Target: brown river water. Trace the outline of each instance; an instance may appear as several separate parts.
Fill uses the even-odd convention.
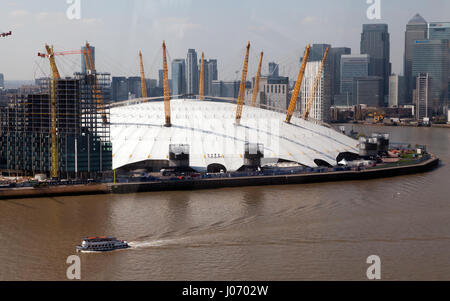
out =
[[[38,199],[0,200],[0,280],[66,280],[67,256],[78,254],[81,258],[81,280],[366,280],[367,256],[378,255],[381,259],[381,272],[383,280],[450,280],[450,129],[354,126],[355,130],[366,133],[377,132],[391,133],[391,141],[424,144],[442,160],[441,167],[429,173],[374,180],[285,186],[274,186],[222,189],[186,192],[165,192],[119,195],[60,197]],[[130,242],[132,249],[105,253],[75,253],[75,247],[84,236],[112,235]]]

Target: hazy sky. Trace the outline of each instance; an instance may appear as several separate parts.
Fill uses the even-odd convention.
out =
[[[418,12],[428,21],[450,21],[450,0],[381,0],[381,20],[368,20],[366,13],[368,5],[365,0],[221,0],[81,0],[81,20],[69,20],[66,15],[67,0],[1,0],[0,21],[0,32],[13,31],[13,37],[0,38],[0,73],[4,73],[6,80],[29,80],[49,74],[48,61],[37,57],[37,52],[44,50],[45,43],[53,44],[56,51],[79,49],[86,40],[96,47],[97,71],[111,72],[115,76],[139,75],[138,50],[143,52],[147,77],[157,78],[157,70],[161,68],[161,44],[164,39],[168,48],[170,59],[185,58],[188,48],[195,48],[200,53],[204,50],[206,58],[217,58],[219,62],[219,79],[234,79],[241,65],[247,40],[252,42],[249,73],[255,74],[259,52],[264,49],[264,64],[266,71],[269,60],[280,63],[281,73],[294,78],[298,72],[299,60],[307,43],[328,43],[334,46],[347,46],[352,48],[352,53],[359,53],[360,34],[364,23],[388,23],[391,36],[391,58],[394,72],[400,73],[403,67],[404,35],[406,23]],[[63,75],[68,76],[80,68],[80,56],[57,57],[57,63]]]

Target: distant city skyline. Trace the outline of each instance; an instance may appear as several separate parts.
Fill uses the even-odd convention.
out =
[[[282,6],[266,0],[240,2],[236,0],[224,1],[190,0],[114,1],[82,1],[81,20],[68,20],[66,16],[67,1],[49,0],[44,2],[20,0],[5,2],[0,13],[0,31],[13,31],[13,35],[0,42],[0,72],[4,74],[6,80],[32,80],[48,73],[48,63],[36,56],[37,51],[42,51],[46,43],[53,44],[56,51],[76,50],[87,41],[96,46],[97,69],[118,76],[133,76],[139,73],[137,50],[142,50],[146,64],[146,78],[158,78],[158,71],[161,67],[160,44],[166,39],[170,59],[183,58],[190,47],[200,53],[205,51],[205,56],[217,59],[220,80],[234,80],[236,71],[241,67],[246,42],[250,41],[252,45],[249,68],[250,76],[256,73],[258,54],[263,49],[265,53],[265,62],[273,61],[279,65],[279,74],[295,78],[299,66],[298,62],[307,43],[326,43],[336,47],[350,47],[353,53],[358,53],[363,24],[380,23],[388,24],[391,37],[391,52],[392,72],[402,75],[406,24],[418,12],[429,22],[442,22],[449,21],[450,2],[444,0],[420,1],[382,1],[380,20],[369,20],[366,15],[367,3],[363,0],[330,1],[326,0],[311,2],[291,0],[284,0]],[[59,65],[64,77],[81,69],[79,57],[63,57]]]

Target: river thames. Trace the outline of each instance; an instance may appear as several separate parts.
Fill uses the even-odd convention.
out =
[[[425,145],[442,160],[441,167],[429,173],[374,180],[297,185],[238,188],[183,192],[165,192],[122,195],[105,195],[12,200],[0,200],[0,280],[66,280],[67,257],[75,254],[75,247],[85,236],[112,235],[130,242],[132,249],[105,253],[81,253],[81,280],[366,280],[367,256],[378,255],[381,259],[381,275],[383,280],[450,280],[450,130],[437,128],[353,126],[356,131],[365,133],[380,132],[391,134],[391,141]]]

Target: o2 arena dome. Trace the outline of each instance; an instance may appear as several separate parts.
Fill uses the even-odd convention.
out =
[[[358,154],[358,141],[351,138],[329,127],[294,117],[289,124],[285,122],[285,114],[252,106],[244,106],[240,125],[235,125],[236,103],[227,102],[189,99],[176,99],[170,101],[171,119],[171,127],[165,127],[164,101],[151,101],[144,103],[136,103],[128,102],[124,105],[112,107],[110,111],[111,137],[113,148],[113,169],[144,169],[158,171],[163,168],[172,167],[182,164],[198,172],[227,171],[231,172],[239,170],[256,158],[261,166],[283,162],[289,162],[309,167],[336,165],[338,156],[347,153]]]

